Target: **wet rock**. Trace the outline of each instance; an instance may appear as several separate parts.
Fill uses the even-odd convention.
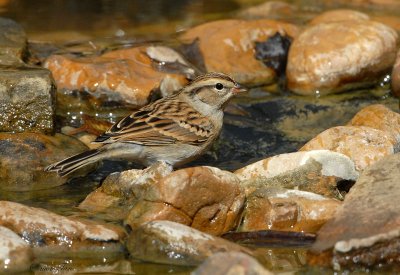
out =
[[[267,187],[258,189],[249,195],[246,202],[245,209],[242,215],[242,222],[239,231],[271,230],[304,232],[315,233],[328,220],[332,218],[340,202],[336,200],[327,198],[313,193],[296,190],[291,190],[279,188],[270,188]]]
[[[366,107],[359,111],[352,119],[348,124],[354,126],[365,126],[384,131],[385,132],[393,136],[396,140],[398,145],[400,142],[400,114],[391,110],[385,106],[380,104],[375,104]]]
[[[238,16],[248,19],[259,19],[263,18],[278,19],[285,19],[289,18],[294,15],[297,10],[295,6],[285,2],[277,1],[267,1],[258,5],[252,6],[239,12]]]
[[[21,26],[14,21],[10,19],[0,17],[0,65],[8,66],[13,65],[20,65],[23,63],[22,60],[25,54],[27,44],[27,40],[25,32]]]
[[[322,13],[312,19],[309,23],[311,25],[315,25],[323,23],[335,22],[357,20],[368,20],[370,19],[368,15],[364,13],[354,10],[342,9],[339,9],[335,10],[330,10]]]
[[[132,257],[142,260],[157,263],[180,265],[196,265],[201,263],[208,257],[218,252],[242,252],[252,254],[249,250],[241,246],[218,237],[212,236],[187,226],[178,223],[162,220],[145,223],[138,228],[134,228],[127,240],[127,247]]]
[[[29,269],[32,261],[32,252],[30,246],[22,238],[6,227],[0,226],[0,273],[15,272],[20,272]]]
[[[357,265],[370,266],[382,264],[389,264],[398,265],[400,257],[399,227],[400,223],[400,206],[397,202],[400,195],[399,181],[400,175],[400,153],[386,157],[372,165],[365,170],[350,191],[342,205],[338,209],[333,219],[325,224],[318,233],[317,242],[311,247],[310,264],[330,265],[337,269],[344,267],[353,267]]]
[[[244,275],[253,275],[251,274],[268,275],[273,274],[273,273],[264,268],[257,260],[250,256],[246,254],[238,252],[220,252],[222,253],[217,253],[211,256],[207,259],[195,270],[190,275],[206,275],[210,274],[219,275],[231,274]]]
[[[223,72],[229,75],[242,84],[255,85],[269,84],[273,82],[276,76],[274,70],[266,66],[254,57],[255,42],[263,42],[277,33],[283,36],[287,36],[292,38],[296,36],[298,32],[298,28],[291,24],[270,20],[256,20],[252,21],[236,20],[223,20],[203,24],[188,30],[184,34],[180,36],[180,40],[185,43],[190,44],[197,40],[197,45],[207,71],[214,71]]]
[[[87,150],[86,146],[77,140],[73,138],[64,135],[58,134],[51,136],[35,133],[20,133],[16,134],[6,133],[0,133],[0,190],[15,191],[26,191],[50,188],[64,184],[68,178],[63,178],[54,173],[49,173],[44,171],[45,167],[50,164],[72,155]]]
[[[134,228],[146,222],[154,220],[169,220],[188,225],[199,230],[210,234],[219,235],[224,233],[233,228],[237,223],[244,201],[245,194],[239,184],[239,180],[234,174],[211,167],[194,167],[179,170],[172,173],[162,179],[151,186],[136,205],[132,209],[125,221],[129,225]]]
[[[9,132],[23,132],[25,131],[51,133],[54,131],[55,97],[55,89],[50,71],[41,68],[27,67],[19,66],[21,67],[9,67],[0,69],[0,114],[0,131]]]
[[[383,75],[389,72],[395,60],[397,48],[398,35],[392,28],[377,22],[366,20],[355,20],[351,21],[332,22],[315,25],[308,28],[295,38],[289,51],[288,64],[286,71],[289,89],[298,94],[307,95],[320,95],[341,92],[346,90],[371,84],[375,82]]]
[[[400,97],[400,50],[397,55],[397,58],[394,66],[392,71],[391,80],[392,91],[393,93],[396,97]]]
[[[180,63],[179,54],[175,52],[175,56],[163,56],[159,48],[142,46],[134,48],[122,49],[108,52],[100,56],[92,57],[83,57],[79,58],[65,55],[54,55],[49,57],[44,64],[46,68],[50,69],[53,74],[59,90],[75,90],[88,92],[93,98],[93,104],[103,104],[108,101],[126,104],[136,107],[142,106],[148,103],[152,95],[156,90],[161,89],[161,93],[168,94],[181,88],[186,82],[185,76],[181,74],[161,72],[157,67],[160,67],[167,57],[167,61],[176,61]],[[188,73],[188,64],[181,64],[185,69],[184,73]],[[101,101],[96,103],[96,99]],[[173,52],[170,48],[168,51]],[[155,64],[152,60],[156,60]]]
[[[148,189],[172,171],[172,167],[162,162],[161,162],[142,170],[134,169],[121,172],[116,172],[109,175],[104,181],[101,187],[98,188],[87,196],[83,202],[79,206],[80,209],[93,213],[102,213],[109,219],[120,220],[125,218],[136,201],[144,195]]]
[[[397,144],[396,140],[390,133],[364,126],[337,126],[324,131],[308,142],[299,151],[304,151],[325,149],[344,154],[354,161],[355,166],[358,171],[361,171],[378,160],[388,156],[396,152]]]
[[[372,17],[372,20],[379,22],[388,26],[394,29],[399,33],[400,33],[400,16],[392,16],[388,14],[384,14],[386,15],[376,15]]]
[[[103,250],[119,252],[121,248],[119,242],[124,237],[124,233],[119,227],[115,226],[102,224],[87,220],[65,217],[40,208],[29,207],[21,204],[8,201],[0,201],[0,225],[4,226],[10,229],[20,236],[33,247],[44,248],[49,251],[79,251],[87,249],[92,251],[96,250]]]
[[[293,188],[308,191],[330,197],[339,198],[343,198],[336,186],[339,181],[346,180],[356,180],[358,176],[353,163],[347,156],[326,150],[318,150],[314,151],[283,154],[265,159],[249,165],[234,172],[241,181],[241,185],[246,189],[246,194],[248,195],[255,190],[261,187],[276,187]]]

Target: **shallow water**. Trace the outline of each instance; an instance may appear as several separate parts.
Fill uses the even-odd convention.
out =
[[[178,0],[174,1],[162,0],[121,0],[117,1],[65,0],[56,1],[2,0],[0,4],[0,16],[12,18],[24,27],[31,43],[53,42],[69,51],[80,52],[91,51],[139,43],[146,41],[174,40],[175,33],[202,22],[234,16],[235,12],[241,8],[264,1],[226,0],[219,1],[207,0]],[[398,101],[389,95],[387,85],[382,87],[356,91],[340,95],[308,98],[288,94],[276,88],[254,89],[247,95],[234,100],[234,104],[240,108],[240,112],[230,111],[226,114],[224,129],[218,142],[210,152],[190,165],[210,165],[229,170],[234,170],[254,161],[273,155],[295,151],[311,138],[323,130],[333,126],[346,124],[355,113],[364,106],[376,103],[381,103],[398,110]],[[0,192],[0,199],[16,201],[28,205],[50,209],[55,212],[66,215],[79,215],[79,211],[75,208],[99,183],[110,172],[129,167],[126,163],[106,162],[100,170],[90,175],[88,180],[76,179],[65,185],[48,190],[29,192]],[[51,270],[68,271],[72,269],[87,273],[142,274],[187,274],[194,268],[152,264],[125,260],[123,255],[118,259],[104,257],[97,259],[52,258],[38,259],[33,269],[34,273],[42,273]],[[257,248],[257,252],[265,266],[276,272],[297,272],[306,274],[333,273],[333,270],[310,269],[305,266],[305,249],[279,248]],[[351,7],[379,16],[400,14],[400,4],[386,5],[360,5],[343,1],[317,1],[295,0],[290,2],[301,6],[301,12],[294,17],[284,19],[291,22],[303,22],[326,9]],[[97,112],[86,108],[71,109],[59,110],[60,120],[64,123],[79,123],[79,117],[74,121],[73,117],[81,113]],[[113,122],[130,110],[112,108],[99,115]],[[360,273],[368,272],[361,269]]]

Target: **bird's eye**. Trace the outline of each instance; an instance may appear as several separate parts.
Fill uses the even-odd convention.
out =
[[[222,90],[224,88],[223,84],[219,83],[218,82],[215,86],[216,89],[218,90]]]

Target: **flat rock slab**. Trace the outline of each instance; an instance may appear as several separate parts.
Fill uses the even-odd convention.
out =
[[[127,246],[130,253],[134,258],[152,262],[179,265],[197,265],[201,263],[208,257],[218,252],[241,252],[252,255],[252,253],[246,248],[229,241],[205,233],[184,225],[169,221],[161,220],[146,223],[132,231],[127,242]]]
[[[314,264],[321,264],[332,265],[337,268],[344,266],[361,265],[370,266],[385,263],[399,264],[400,254],[400,205],[398,201],[400,197],[400,153],[386,157],[365,170],[347,195],[343,204],[338,209],[333,219],[327,222],[318,233],[317,242],[312,246],[310,262]]]
[[[0,131],[9,132],[25,132],[23,131],[37,132],[52,133],[54,129],[55,99],[55,88],[50,71],[42,68],[26,67],[8,67],[0,69]]]
[[[32,251],[28,243],[15,233],[6,227],[0,226],[0,273],[13,272],[17,272],[26,270],[30,267],[33,257]]]

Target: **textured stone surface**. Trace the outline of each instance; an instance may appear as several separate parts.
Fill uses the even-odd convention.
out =
[[[15,134],[7,133],[0,133],[0,189],[12,191],[26,191],[50,188],[64,184],[68,178],[61,178],[55,173],[44,172],[44,168],[48,165],[62,159],[81,152],[87,150],[87,147],[79,141],[73,138],[64,135],[58,134],[54,136],[49,136],[37,133],[19,133]]]
[[[342,180],[356,180],[358,176],[353,163],[349,158],[342,154],[326,150],[317,150],[308,152],[299,152],[279,155],[268,158],[249,165],[234,172],[241,181],[241,185],[246,189],[246,193],[248,194],[260,187],[268,187],[275,186],[287,188],[293,188],[312,192],[335,198],[342,198],[336,187],[336,183]]]
[[[376,129],[381,130],[391,135],[396,139],[397,143],[397,147],[399,147],[400,141],[400,114],[391,110],[385,106],[380,104],[375,104],[366,107],[359,111],[352,119],[347,125],[360,126],[367,126]]]
[[[31,264],[32,258],[32,252],[30,247],[28,243],[23,240],[22,238],[6,227],[0,226],[0,273],[19,272],[24,271],[29,269]]]
[[[95,98],[101,101],[111,101],[128,104],[137,107],[147,104],[153,92],[161,87],[167,88],[162,93],[166,94],[179,89],[186,83],[186,79],[184,75],[175,73],[168,73],[158,70],[153,63],[152,58],[147,54],[148,48],[142,45],[142,47],[130,48],[107,52],[101,56],[80,58],[71,56],[57,55],[50,56],[43,65],[52,72],[58,88],[62,90],[76,90],[89,92]],[[150,50],[150,54],[155,58],[161,59],[164,57],[158,53]]]
[[[14,21],[10,19],[0,17],[0,65],[6,65],[4,66],[14,65],[18,65],[22,64],[22,59],[25,53],[26,48],[27,40],[25,32],[21,26]]]
[[[116,172],[108,176],[104,181],[101,187],[98,188],[87,196],[83,202],[79,206],[80,209],[85,210],[91,213],[104,213],[108,219],[120,220],[125,218],[136,201],[141,198],[152,185],[166,176],[172,171],[172,167],[164,163],[160,162],[145,169],[141,170],[134,169],[121,172]]]
[[[124,232],[116,226],[109,225],[105,225],[88,220],[65,217],[40,208],[29,207],[21,204],[8,201],[0,201],[0,225],[8,228],[24,238],[30,245],[40,247],[44,245],[49,246],[62,247],[66,250],[71,249],[75,249],[81,246],[105,246],[109,243],[114,245],[123,238]]]
[[[242,252],[252,254],[249,250],[236,244],[218,237],[213,236],[199,231],[193,228],[177,223],[169,221],[153,221],[144,224],[137,228],[133,229],[127,241],[127,247],[132,257],[142,260],[158,263],[181,265],[196,265],[201,263],[208,257],[218,252]]]
[[[313,193],[296,190],[291,190],[279,188],[271,188],[265,187],[256,190],[248,196],[242,216],[242,222],[239,231],[271,230],[315,233],[328,220],[332,218],[340,202],[336,200],[327,198]]]
[[[310,25],[314,25],[322,23],[337,22],[341,21],[356,20],[368,20],[370,19],[368,15],[364,13],[354,10],[342,9],[338,9],[336,10],[330,10],[322,13],[313,18],[309,23]]]
[[[17,132],[29,131],[51,133],[54,131],[55,95],[55,89],[50,72],[46,69],[30,67],[8,67],[0,69],[0,131]]]
[[[184,34],[180,36],[180,40],[188,44],[198,39],[198,46],[203,59],[206,70],[211,71],[223,72],[229,75],[242,84],[254,85],[269,84],[275,80],[275,73],[272,69],[267,67],[260,61],[254,57],[254,52],[255,42],[263,42],[278,32],[282,35],[292,37],[296,36],[298,32],[298,28],[294,25],[272,20],[255,20],[251,21],[237,20],[223,20],[203,24],[188,30]]]
[[[326,130],[321,133],[304,145],[299,151],[304,151],[326,149],[341,153],[349,157],[354,161],[357,170],[361,171],[378,160],[395,153],[397,141],[390,133],[364,126],[338,126]]]
[[[397,97],[400,97],[400,50],[397,55],[397,58],[394,66],[392,71],[391,80],[392,90],[393,94]]]
[[[399,264],[400,239],[400,205],[397,201],[400,195],[399,181],[400,175],[400,154],[395,154],[387,157],[366,169],[347,195],[345,201],[338,209],[333,219],[325,224],[318,233],[317,241],[312,247],[313,255],[309,261],[315,264],[321,264],[334,265],[335,269],[343,266],[362,265],[370,266],[385,263]]]
[[[383,24],[367,20],[354,20],[350,21],[333,22],[315,25],[308,28],[295,38],[289,51],[288,64],[286,72],[288,81],[288,88],[294,92],[302,95],[329,94],[370,84],[379,79],[384,74],[389,72],[394,63],[397,47],[398,36],[395,30]]]
[[[228,274],[243,275],[272,275],[273,273],[264,268],[257,260],[250,256],[246,254],[238,252],[220,252],[222,253],[217,253],[211,256],[206,260],[195,270],[190,275],[207,275],[211,274],[216,275],[224,275]]]
[[[196,167],[177,170],[154,184],[153,183],[138,203],[132,209],[125,222],[134,228],[148,221],[157,220],[169,220],[192,226],[197,229],[211,234],[218,235],[222,234],[233,228],[237,223],[244,201],[244,192],[239,184],[239,179],[232,173],[211,167]]]

